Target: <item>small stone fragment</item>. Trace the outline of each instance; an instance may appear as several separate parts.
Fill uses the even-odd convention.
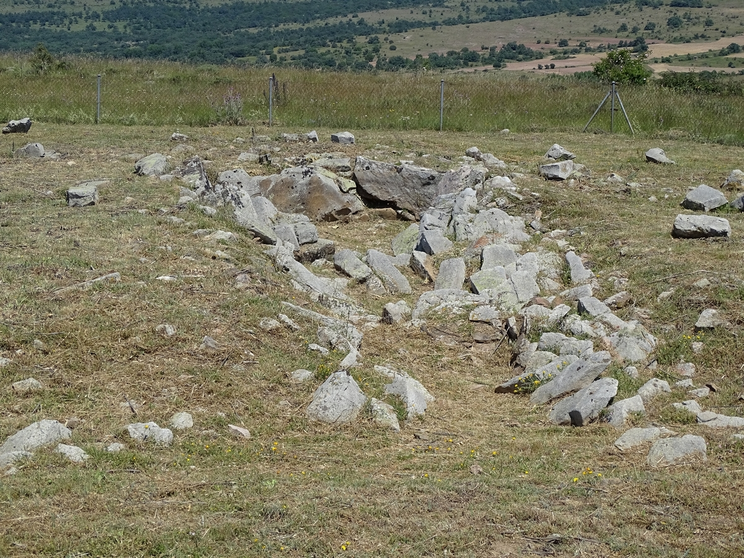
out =
[[[248,439],[252,437],[248,429],[239,426],[228,424],[228,430],[234,437]]]
[[[178,412],[171,417],[170,424],[171,428],[176,430],[180,430],[189,429],[193,427],[193,418],[191,414],[187,412]]]
[[[74,463],[83,463],[91,457],[82,449],[76,446],[63,444],[59,443],[55,450],[55,451],[63,455],[67,458]]]

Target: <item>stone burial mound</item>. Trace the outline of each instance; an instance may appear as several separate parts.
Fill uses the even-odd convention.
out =
[[[657,340],[640,321],[621,317],[633,298],[621,273],[610,278],[616,293],[598,299],[599,284],[594,272],[570,243],[570,231],[546,229],[539,210],[528,216],[507,213],[513,201],[539,200],[539,195],[518,185],[529,180],[573,180],[591,177],[591,171],[574,160],[576,155],[554,144],[532,178],[512,170],[496,157],[472,147],[457,167],[441,172],[404,162],[393,164],[359,156],[353,160],[338,152],[289,159],[290,166],[277,174],[253,177],[240,167],[209,175],[200,157],[189,158],[167,176],[167,158],[155,153],[137,162],[135,172],[182,181],[176,209],[193,205],[209,216],[226,209],[242,229],[266,246],[265,255],[293,286],[317,303],[322,313],[286,300],[282,304],[285,313],[263,317],[258,326],[267,332],[277,328],[301,329],[290,316],[301,316],[317,324],[317,341],[306,348],[326,354],[331,348],[346,354],[336,370],[318,387],[304,413],[311,419],[337,425],[356,420],[365,408],[378,426],[401,431],[401,421],[424,415],[437,398],[421,381],[391,362],[373,369],[385,383],[385,394],[399,398],[401,409],[367,396],[348,370],[364,365],[364,334],[373,327],[426,328],[454,316],[466,316],[473,325],[473,343],[492,344],[494,352],[505,342],[512,346],[512,370],[504,373],[493,397],[529,397],[530,404],[544,408],[545,419],[555,425],[581,427],[601,420],[625,431],[615,444],[620,451],[653,443],[647,460],[651,466],[678,464],[706,458],[706,441],[698,436],[679,436],[664,427],[626,428],[642,419],[648,403],[660,394],[686,389],[692,398],[705,397],[707,388],[694,388],[695,364],[682,361],[676,369],[685,379],[672,386],[663,379],[653,377],[628,398],[617,399],[620,373],[636,378],[639,369],[655,371]],[[362,218],[370,207],[384,216],[411,223],[391,241],[388,253],[371,247],[362,253],[320,237],[317,223]],[[703,410],[696,398],[675,403],[677,412],[690,413],[700,427],[744,429],[744,419]],[[42,444],[69,438],[67,430],[52,424],[55,434],[40,436],[40,443],[17,443],[10,439],[0,449],[0,463],[8,464]],[[174,434],[149,423],[127,426],[131,438],[169,445]],[[374,314],[347,292],[350,280],[385,303],[381,315]],[[710,210],[705,201],[721,197],[706,186],[691,193],[682,205],[692,210]],[[727,325],[708,308],[695,325],[699,330]],[[198,230],[195,235],[228,241],[236,235],[222,231]],[[314,382],[313,372],[297,370],[289,374],[294,382]],[[95,184],[84,183],[86,198],[95,199]],[[333,267],[334,277],[314,273],[319,267]],[[216,341],[205,336],[202,350],[214,349]],[[410,280],[416,277],[427,290],[413,289]],[[160,332],[169,337],[176,330],[164,323]],[[73,201],[82,197],[69,194],[70,206],[87,206]],[[616,174],[605,180],[622,181]]]

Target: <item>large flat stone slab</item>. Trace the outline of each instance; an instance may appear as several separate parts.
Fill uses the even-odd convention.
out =
[[[530,400],[533,404],[542,404],[568,393],[582,389],[588,386],[598,378],[611,362],[611,357],[605,350],[580,359],[570,364],[551,381],[540,386],[533,393]]]
[[[367,263],[383,282],[387,290],[391,293],[411,294],[412,290],[410,284],[403,274],[394,266],[389,256],[371,248],[367,253]]]
[[[677,238],[689,238],[731,237],[731,228],[728,220],[723,218],[706,215],[688,215],[680,214],[675,219],[672,232],[672,235]]]
[[[617,394],[618,382],[615,378],[603,378],[592,383],[571,396],[564,399],[556,404],[550,412],[549,419],[555,424],[562,425],[583,426],[596,419],[609,402]]]

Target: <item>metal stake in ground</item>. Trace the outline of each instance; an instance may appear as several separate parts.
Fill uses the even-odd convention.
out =
[[[444,79],[441,80],[440,93],[440,133],[443,129],[443,120],[444,98]]]
[[[634,131],[628,116],[616,88],[617,83],[613,80],[610,90],[599,105],[583,130],[584,133],[588,127],[604,105],[608,98],[611,98],[611,121],[610,132],[614,133],[614,124],[615,100],[616,98],[621,108],[631,132],[634,136]]]
[[[269,127],[273,126],[272,125],[273,109],[273,98],[274,78],[273,74],[269,79]]]
[[[100,124],[100,119],[101,97],[101,74],[97,74],[97,105],[96,120],[96,124]]]

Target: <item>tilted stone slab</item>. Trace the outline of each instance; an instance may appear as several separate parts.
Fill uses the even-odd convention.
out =
[[[614,443],[615,447],[623,451],[630,449],[639,445],[657,440],[662,435],[663,431],[661,428],[655,427],[650,427],[648,428],[632,428],[623,433]]]
[[[505,310],[514,311],[518,310],[521,306],[518,296],[511,281],[508,279],[504,268],[497,267],[480,271],[473,274],[469,279],[472,290],[477,293],[489,297],[499,307]]]
[[[338,299],[344,301],[349,298],[339,290],[333,282],[316,276],[301,263],[295,260],[293,251],[282,245],[275,248],[275,264],[277,268],[289,274],[297,283],[302,289],[308,292],[313,292],[319,295]]]
[[[431,259],[425,252],[413,251],[409,264],[414,273],[426,281],[431,282],[435,281],[437,274],[437,270],[435,269]]]
[[[421,232],[418,243],[414,250],[424,252],[430,255],[434,255],[445,252],[452,248],[453,244],[450,240],[446,238],[440,230],[433,229],[435,230],[425,230]]]
[[[331,134],[331,141],[334,143],[344,144],[346,145],[355,144],[355,139],[354,135],[349,132],[343,131],[345,132],[340,132]]]
[[[158,445],[171,446],[173,439],[173,432],[169,429],[160,427],[154,422],[146,423],[135,423],[127,425],[126,429],[132,439],[143,442],[150,442]]]
[[[462,312],[469,307],[489,304],[491,301],[491,297],[471,293],[460,290],[447,289],[443,290],[434,290],[423,293],[419,298],[413,310],[412,315],[412,319],[420,319],[425,317],[429,312],[445,310],[452,313],[457,313]]]
[[[435,290],[444,289],[461,289],[465,280],[466,274],[466,265],[463,258],[452,258],[442,262],[439,269],[435,283]]]
[[[84,207],[97,204],[99,199],[98,192],[98,186],[107,183],[104,181],[96,181],[92,182],[87,182],[71,188],[66,191],[66,200],[69,207]]]
[[[551,381],[542,385],[533,392],[530,401],[534,404],[542,404],[568,393],[582,389],[590,384],[599,377],[611,362],[611,357],[605,350],[580,359],[572,363],[563,370]]]
[[[672,232],[672,236],[679,238],[698,238],[721,237],[730,237],[731,233],[731,228],[728,220],[723,218],[705,215],[689,215],[679,214],[675,219]]]
[[[546,158],[558,161],[565,160],[572,160],[576,158],[575,154],[567,150],[558,144],[553,144],[545,154],[545,158]]]
[[[582,259],[572,251],[568,251],[565,256],[570,269],[571,282],[575,284],[580,284],[585,283],[594,277],[594,273],[590,270],[585,268]]]
[[[413,223],[403,231],[394,237],[391,243],[391,248],[394,255],[397,256],[401,254],[411,254],[414,250],[419,239],[419,225]]]
[[[571,354],[579,356],[592,351],[594,346],[592,340],[581,340],[558,333],[554,332],[546,332],[542,334],[538,343],[538,349],[550,351],[562,355]]]
[[[322,385],[315,391],[312,401],[306,410],[306,414],[310,419],[333,424],[347,423],[354,420],[365,405],[367,398],[361,390],[353,377],[344,370],[340,370],[330,375]]]
[[[566,160],[558,162],[540,165],[539,170],[541,176],[549,180],[567,180],[574,171],[574,164],[572,160]]]
[[[646,161],[658,164],[675,164],[675,162],[668,158],[664,150],[660,148],[652,148],[645,152]]]
[[[592,383],[571,396],[564,399],[556,404],[550,412],[549,419],[555,424],[562,425],[583,426],[596,419],[609,402],[617,394],[618,382],[615,378],[603,378]]]
[[[501,244],[491,244],[483,248],[481,255],[481,270],[496,267],[503,267],[505,268],[511,264],[516,264],[518,259],[516,252],[510,246]]]
[[[711,428],[744,428],[744,417],[729,416],[708,411],[706,412],[701,412],[697,414],[697,422]]]
[[[648,402],[657,396],[663,393],[670,393],[671,389],[667,381],[656,378],[653,378],[649,380],[642,386],[638,390],[638,394],[644,402]]]
[[[616,428],[620,428],[624,426],[626,420],[629,415],[634,412],[639,413],[645,413],[645,407],[642,399],[640,395],[635,395],[635,396],[618,401],[607,408],[607,421]]]
[[[26,116],[25,118],[18,120],[10,120],[6,126],[2,130],[2,134],[17,133],[27,133],[30,129],[32,125],[32,120]]]
[[[612,334],[607,338],[615,353],[623,360],[629,362],[641,362],[647,359],[656,347],[656,339],[642,325],[628,322],[634,326]]]
[[[155,176],[164,174],[168,168],[168,163],[165,155],[159,153],[155,153],[138,160],[135,164],[135,173],[139,175],[148,176]]]
[[[372,249],[367,252],[367,263],[383,282],[387,290],[392,293],[410,294],[412,290],[408,281],[403,275],[392,263],[390,257],[376,250]]]
[[[693,462],[707,460],[707,445],[703,437],[692,435],[684,435],[686,436],[662,439],[655,442],[651,448],[647,457],[647,463],[654,467],[687,464]]]
[[[34,423],[26,427],[15,434],[9,436],[0,448],[0,455],[12,452],[30,452],[41,447],[70,438],[73,432],[57,421],[45,419]]]
[[[16,157],[39,158],[43,158],[46,154],[45,150],[42,144],[38,143],[30,143],[18,149],[14,152],[14,156]]]
[[[540,293],[540,289],[536,281],[536,273],[532,271],[517,271],[512,273],[509,279],[519,302],[524,303],[528,302]]]
[[[702,184],[688,192],[681,205],[687,209],[705,211],[710,211],[722,206],[726,205],[728,201],[722,192],[704,184]]]
[[[573,355],[557,358],[549,352],[540,351],[536,351],[528,361],[524,372],[504,382],[495,388],[495,393],[518,393],[517,387],[522,383],[527,381],[540,384],[546,380],[551,380],[560,373],[560,371],[579,359]],[[539,366],[534,366],[533,360],[537,357],[538,362],[542,361],[543,364]],[[545,359],[539,357],[544,354],[548,356],[549,362],[545,363]]]
[[[344,249],[335,253],[334,260],[334,264],[335,268],[352,278],[362,282],[369,278],[373,273],[372,269],[363,262],[357,257],[356,253],[348,249]]]
[[[385,394],[397,395],[406,404],[407,416],[409,419],[425,413],[428,403],[433,402],[435,399],[421,383],[408,375],[406,372],[395,370],[387,367],[376,365],[374,370],[392,379],[391,384],[386,384],[385,389]]]
[[[362,197],[380,202],[388,203],[397,208],[410,211],[418,216],[431,205],[436,198],[445,191],[440,191],[439,184],[442,177],[441,172],[405,164],[399,167],[391,164],[374,161],[361,156],[356,159],[354,174],[358,187],[358,192]]]
[[[259,183],[261,191],[276,207],[279,211],[302,214],[316,221],[334,221],[346,216],[363,211],[364,206],[360,199],[352,192],[344,193],[339,185],[339,178],[329,171],[319,172],[316,168],[304,167],[295,167],[283,170],[281,174],[267,177]]]

